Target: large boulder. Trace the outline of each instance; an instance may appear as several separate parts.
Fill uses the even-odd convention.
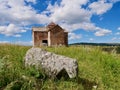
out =
[[[41,67],[44,70],[45,74],[49,76],[49,77],[53,77],[54,78],[58,76],[63,75],[63,76],[67,74],[69,77],[70,78],[75,78],[77,76],[78,72],[78,65],[76,60],[71,58],[60,55],[55,54],[50,52],[48,52],[40,48],[36,48],[32,47],[34,48],[29,49],[26,54],[25,59],[25,66],[35,66],[37,68]]]

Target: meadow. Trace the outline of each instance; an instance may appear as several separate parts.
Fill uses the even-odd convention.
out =
[[[86,46],[82,45],[80,46],[60,47],[46,47],[42,48],[48,50],[46,51],[54,52],[54,53],[74,58],[78,61],[79,70],[78,77],[74,79],[67,79],[67,81],[64,77],[59,80],[58,79],[52,80],[54,79],[47,78],[42,70],[37,70],[33,67],[29,68],[25,68],[24,63],[24,58],[26,51],[30,48],[32,47],[28,46],[24,46],[5,44],[0,44],[0,90],[120,90],[120,54],[116,54],[116,52],[106,52],[102,50],[102,47],[96,46]]]

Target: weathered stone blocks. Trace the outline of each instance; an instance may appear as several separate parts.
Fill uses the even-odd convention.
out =
[[[58,75],[64,71],[68,74],[69,78],[75,78],[77,76],[78,72],[78,65],[76,60],[71,58],[60,55],[55,54],[50,52],[48,52],[40,48],[36,48],[32,47],[34,48],[29,49],[26,54],[25,59],[25,65],[28,66],[35,66],[37,68],[41,67],[44,71],[46,75],[50,76],[48,77],[52,77],[54,78],[58,76],[56,75]]]

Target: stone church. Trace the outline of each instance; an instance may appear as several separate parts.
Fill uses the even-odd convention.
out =
[[[39,47],[40,46],[68,46],[68,32],[66,32],[63,28],[56,24],[52,22],[45,27],[33,27],[32,30],[33,46]]]

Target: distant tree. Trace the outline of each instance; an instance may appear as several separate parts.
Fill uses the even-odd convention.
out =
[[[119,54],[120,52],[120,46],[117,46],[116,49],[116,53]]]

